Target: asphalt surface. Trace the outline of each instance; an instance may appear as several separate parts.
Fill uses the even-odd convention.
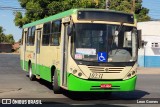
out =
[[[61,106],[73,105],[94,106],[104,106],[109,105],[107,106],[123,107],[132,106],[136,107],[138,106],[143,107],[150,106],[150,104],[138,104],[136,103],[140,103],[141,100],[154,100],[159,101],[159,104],[152,105],[156,107],[160,106],[160,68],[138,68],[139,73],[138,74],[138,78],[136,86],[136,90],[133,92],[116,92],[109,96],[108,97],[106,93],[77,93],[69,92],[64,90],[62,94],[54,94],[52,90],[52,85],[49,83],[43,80],[30,81],[26,72],[22,70],[21,71],[20,64],[19,55],[17,54],[0,54],[0,98],[15,98],[24,99],[29,98],[34,99],[45,98],[47,99],[41,99],[47,103],[51,102],[58,105],[61,104]]]

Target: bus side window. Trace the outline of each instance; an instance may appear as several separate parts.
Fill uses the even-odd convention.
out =
[[[24,28],[22,32],[21,45],[26,45],[27,33],[27,31],[24,31]]]
[[[27,41],[27,45],[29,46],[33,46],[34,45],[35,35],[35,27],[31,27],[29,28],[28,28]]]
[[[45,23],[43,27],[43,30],[42,43],[43,46],[48,46],[49,44],[50,33],[51,27],[51,23],[49,22],[47,23]]]
[[[35,26],[33,27],[32,28],[31,33],[31,37],[30,44],[33,45],[34,45],[35,37],[35,30],[36,30]]]
[[[29,45],[30,41],[29,43],[31,32],[31,28],[32,27],[28,28],[28,31],[26,39],[27,37],[27,42],[26,40],[28,47]]]
[[[51,34],[50,41],[50,45],[53,46],[59,46],[60,42],[61,28],[61,20],[56,20],[58,21],[53,21],[52,24]]]

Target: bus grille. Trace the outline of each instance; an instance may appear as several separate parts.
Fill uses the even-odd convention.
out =
[[[90,66],[87,68],[91,69],[89,70],[95,73],[119,73],[123,71],[124,69],[124,67],[100,67]]]

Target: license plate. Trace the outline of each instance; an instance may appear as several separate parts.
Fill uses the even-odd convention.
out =
[[[89,78],[94,79],[102,79],[103,77],[103,73],[90,73],[90,74]]]
[[[112,88],[112,84],[101,84],[101,86],[99,87],[104,88]]]

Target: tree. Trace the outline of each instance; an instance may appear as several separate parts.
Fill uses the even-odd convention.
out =
[[[3,32],[4,32],[4,30],[2,26],[0,26],[0,43],[3,42],[4,42],[5,38],[5,36]]]
[[[41,18],[47,17],[51,15],[53,15],[63,11],[68,10],[72,8],[100,8],[105,7],[104,2],[106,0],[18,0],[22,8],[24,8],[26,11],[25,15],[23,17],[22,14],[23,13],[19,12],[15,13],[15,20],[14,18],[15,25],[20,27],[21,28],[24,24],[35,21],[36,20],[43,19]]]
[[[13,44],[15,41],[12,34],[9,34],[5,36],[5,42]]]
[[[120,11],[125,11],[123,12],[132,13],[133,11],[132,7],[133,9],[132,2],[133,0],[111,0],[113,1],[110,0],[110,5],[109,9]],[[136,16],[138,21],[141,22],[142,21],[146,21],[150,20],[150,17],[147,15],[149,11],[150,10],[144,7],[142,7],[142,0],[135,0],[136,1],[135,4],[135,11],[134,12]]]
[[[0,26],[0,43],[4,42],[13,44],[15,42],[12,34],[6,35],[4,34],[4,30],[2,26]]]
[[[18,0],[22,8],[24,8],[26,11],[24,16],[23,17],[21,12],[16,12],[15,15],[15,20],[14,18],[15,25],[20,27],[21,28],[24,24],[32,22],[36,20],[43,19],[41,18],[47,17],[51,15],[53,15],[63,11],[68,10],[72,8],[100,8],[104,9],[105,7],[105,1],[107,0]],[[113,10],[123,11],[129,13],[131,12],[132,2],[132,0],[110,0],[110,6],[109,8]],[[138,0],[140,1],[136,1],[136,8],[135,13],[138,19],[138,21],[145,21],[150,19],[149,15],[148,17],[147,15],[149,10],[143,7],[142,6],[142,1]]]

